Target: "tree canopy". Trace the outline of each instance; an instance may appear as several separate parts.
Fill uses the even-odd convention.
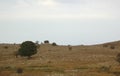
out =
[[[37,53],[37,47],[35,43],[31,41],[27,41],[23,42],[20,46],[20,49],[18,51],[19,55],[22,56],[27,56],[29,58],[33,55]]]

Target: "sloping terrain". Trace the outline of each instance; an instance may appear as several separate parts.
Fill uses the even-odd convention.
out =
[[[78,75],[85,76],[115,76],[114,72],[120,70],[117,62],[116,61],[116,57],[119,52],[120,54],[120,41],[116,41],[116,42],[107,43],[98,45],[84,46],[86,45],[77,46],[63,46],[57,45],[59,46],[54,46],[50,44],[43,44],[39,45],[38,52],[36,55],[32,56],[32,58],[28,60],[28,59],[24,57],[24,58],[19,56],[17,59],[15,56],[15,50],[16,52],[19,48],[19,45],[17,44],[0,44],[0,76],[9,76],[17,75],[16,72],[17,68],[22,67],[25,71],[22,76],[38,76],[42,75],[43,76],[47,76],[50,74],[54,76],[80,76]],[[111,73],[108,73],[108,70],[105,69],[109,69]],[[59,74],[57,73],[60,72]],[[71,47],[71,49],[69,48]],[[87,75],[86,73],[87,71]]]

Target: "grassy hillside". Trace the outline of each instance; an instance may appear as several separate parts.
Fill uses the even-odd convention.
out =
[[[98,45],[84,46],[86,45],[76,46],[71,46],[71,49],[69,49],[69,46],[53,46],[50,44],[43,44],[39,45],[38,52],[36,55],[32,56],[33,57],[29,60],[26,58],[20,57],[16,58],[14,53],[18,50],[20,45],[16,44],[0,44],[0,76],[118,76],[115,74],[119,74],[120,68],[119,64],[115,61],[116,57],[117,54],[120,53],[120,41],[116,41],[116,42],[107,43]],[[16,74],[16,72],[18,68],[22,68],[23,69],[23,73],[19,75],[17,72]]]

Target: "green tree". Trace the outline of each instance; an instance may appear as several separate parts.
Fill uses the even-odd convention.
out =
[[[54,41],[52,44],[53,46],[57,46],[57,45]]]
[[[37,48],[36,44],[31,41],[27,41],[23,42],[20,46],[20,50],[19,48],[18,53],[20,56],[27,56],[28,58],[28,59],[33,55],[37,53]]]

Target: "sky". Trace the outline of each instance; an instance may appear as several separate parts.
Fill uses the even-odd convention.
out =
[[[120,4],[120,0],[0,0],[0,43],[21,43],[28,40],[33,41],[37,41],[42,42],[45,40],[49,40],[51,43],[54,42],[61,45],[79,45],[84,44],[89,45],[102,43],[120,40]]]

